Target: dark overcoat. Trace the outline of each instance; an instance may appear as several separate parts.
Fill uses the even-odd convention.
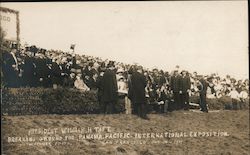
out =
[[[113,70],[107,69],[104,74],[101,82],[103,83],[101,84],[103,88],[103,89],[101,100],[104,102],[113,102],[117,100],[118,98],[118,90],[116,76],[115,72]]]
[[[146,78],[143,74],[136,72],[134,72],[131,77],[131,82],[129,90],[131,95],[131,97],[130,97],[133,103],[140,104],[146,103],[145,88],[147,83],[146,82]]]
[[[7,87],[15,87],[17,86],[17,82],[18,74],[12,66],[12,65],[16,65],[15,59],[14,58],[10,52],[4,51],[2,54],[2,66],[3,76],[3,80]]]
[[[178,75],[176,76],[172,76],[170,80],[170,85],[173,92],[179,92],[180,90],[181,77]]]
[[[189,88],[190,90],[191,85],[190,78],[189,76],[183,76],[185,77],[181,77],[180,82],[180,90],[184,93],[186,93]]]

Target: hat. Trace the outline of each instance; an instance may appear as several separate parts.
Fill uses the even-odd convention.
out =
[[[70,72],[71,71],[73,73],[77,72],[76,71],[76,69],[75,68],[71,68]]]
[[[89,65],[91,67],[93,67],[94,63],[93,62],[89,62],[88,66]]]
[[[114,62],[113,61],[109,61],[108,66],[107,64],[107,68],[114,67],[115,67]]]
[[[76,69],[76,73],[79,74],[81,74],[81,69]]]
[[[186,70],[182,70],[181,73],[182,75],[185,71],[187,74],[187,71]]]
[[[137,66],[137,70],[143,70],[143,67],[141,66]]]
[[[118,68],[117,73],[123,73],[124,71],[124,69],[122,68]]]
[[[118,79],[119,82],[119,80],[123,80],[126,79],[122,76],[121,75]]]

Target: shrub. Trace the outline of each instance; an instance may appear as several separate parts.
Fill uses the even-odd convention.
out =
[[[13,88],[9,89],[4,89],[2,93],[2,113],[10,115],[23,115],[46,114],[86,114],[101,113],[101,107],[97,99],[97,95],[96,91],[82,92],[75,89],[61,89],[63,88],[56,89],[34,88]],[[116,112],[120,113],[124,111],[124,106],[121,100],[115,105]]]
[[[97,99],[97,91],[82,92],[75,89],[67,88],[52,89],[50,88],[7,88],[2,90],[2,114],[15,115],[28,115],[51,114],[97,114],[102,112],[102,105],[100,105]],[[231,102],[231,98],[226,96],[218,99],[207,99],[207,102],[209,109],[214,110],[225,109]],[[115,106],[115,113],[121,113],[125,111],[124,100],[121,96]],[[199,96],[190,96],[190,102],[199,103]],[[243,109],[249,109],[249,101],[247,100],[243,105]],[[148,110],[150,111],[150,107]]]

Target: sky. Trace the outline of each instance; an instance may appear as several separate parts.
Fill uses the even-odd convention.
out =
[[[127,63],[138,63],[146,67],[151,68],[156,67],[170,72],[177,64],[181,68],[191,72],[196,71],[201,74],[217,73],[221,75],[229,74],[236,78],[248,78],[248,53],[248,13],[247,1],[164,1],[155,2],[152,1],[148,2],[75,2],[11,3],[1,3],[1,6],[20,11],[20,38],[22,43],[26,42],[30,45],[36,45],[42,48],[69,51],[70,44],[76,44],[76,53],[100,57]]]

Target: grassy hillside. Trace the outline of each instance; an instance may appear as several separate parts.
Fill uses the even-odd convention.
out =
[[[174,154],[187,155],[195,155],[204,154],[210,155],[214,154],[233,155],[246,155],[250,152],[249,135],[249,111],[232,111],[223,110],[219,111],[211,111],[208,113],[202,113],[198,111],[178,111],[166,114],[149,114],[150,120],[145,120],[133,115],[118,114],[110,115],[97,115],[93,114],[89,115],[37,115],[15,116],[3,116],[2,120],[3,130],[3,135],[2,139],[3,143],[3,153],[12,155],[17,154],[81,154],[113,155],[111,154],[132,155],[157,155],[161,154],[170,155]],[[39,141],[40,138],[48,138],[40,143],[25,142],[25,138],[21,141],[12,137],[24,137],[29,136]],[[91,137],[85,139],[82,137],[83,133],[99,134],[106,137],[102,139],[91,139]],[[122,137],[118,138],[114,134],[112,138],[106,136],[114,133],[130,133],[131,137],[127,138]],[[202,132],[218,132],[227,134],[204,136]],[[159,137],[151,136],[157,133],[168,133],[173,136]],[[149,133],[151,137],[143,137],[141,138],[135,137],[143,133]],[[70,128],[72,133],[62,133],[62,130]],[[58,136],[64,139],[49,139],[48,137]],[[102,132],[101,128],[93,128],[96,127],[106,127]],[[74,127],[80,129],[73,132]],[[196,132],[200,135],[195,137]],[[47,134],[50,128],[50,134]],[[34,131],[43,131],[43,133],[39,132]],[[47,131],[41,129],[47,129]],[[92,129],[91,133],[89,129]]]

